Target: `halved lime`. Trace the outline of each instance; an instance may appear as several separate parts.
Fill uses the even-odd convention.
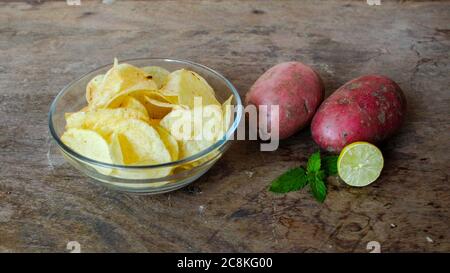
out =
[[[380,175],[384,162],[383,156],[380,150],[372,144],[365,142],[354,142],[354,143],[347,145],[341,152],[338,159],[337,166],[339,175],[342,180],[349,185],[359,187],[367,186],[376,180]]]

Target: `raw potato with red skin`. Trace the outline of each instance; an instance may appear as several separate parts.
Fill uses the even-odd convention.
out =
[[[269,130],[272,123],[276,122],[277,115],[270,113],[270,105],[279,105],[279,138],[284,139],[289,137],[308,124],[311,120],[317,108],[323,100],[324,94],[324,88],[323,83],[319,75],[311,68],[299,62],[285,62],[274,66],[265,72],[252,86],[246,96],[246,104],[252,104],[258,106],[263,105],[267,105],[269,110],[267,114],[268,128]]]
[[[406,111],[406,99],[400,87],[393,81],[387,77],[376,75],[367,75],[355,79],[348,82],[337,90],[328,98],[323,103],[319,108],[312,121],[311,126],[312,136],[314,140],[321,148],[331,152],[339,152],[348,144],[358,141],[366,141],[371,143],[375,143],[383,140],[392,135],[400,126],[404,118]]]

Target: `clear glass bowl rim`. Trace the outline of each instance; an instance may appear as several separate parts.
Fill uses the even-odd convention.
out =
[[[113,62],[96,68],[82,75],[65,86],[54,99],[50,107],[49,116],[49,129],[50,133],[57,144],[62,150],[77,159],[97,166],[121,169],[152,169],[175,166],[192,162],[222,147],[230,138],[236,130],[242,117],[242,102],[237,90],[230,81],[218,72],[204,65],[190,61],[181,59],[167,58],[134,58],[121,60],[124,63],[136,61],[149,61],[150,66],[152,61],[171,62],[190,65],[199,67],[208,71],[223,81],[233,94],[236,100],[236,115],[234,121],[222,139],[219,140],[212,145],[198,153],[188,157],[175,161],[151,165],[124,165],[114,164],[98,161],[84,156],[76,152],[63,143],[55,130],[53,123],[53,116],[56,110],[56,106],[63,95],[70,90],[71,87],[88,75],[94,72],[108,67],[113,65]]]

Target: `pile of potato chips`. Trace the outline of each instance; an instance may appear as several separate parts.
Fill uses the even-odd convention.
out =
[[[113,67],[105,74],[98,75],[89,82],[86,89],[87,106],[75,113],[66,113],[66,129],[61,138],[64,143],[79,154],[97,161],[121,165],[153,165],[175,161],[199,153],[221,139],[231,124],[231,105],[232,96],[221,105],[216,98],[214,90],[198,73],[184,69],[170,72],[160,67],[152,66],[139,68],[125,63],[118,64],[116,58]],[[174,172],[174,167],[129,170],[95,167],[102,174],[132,179],[141,179],[163,177]],[[191,168],[196,164],[190,163],[179,167],[186,169]]]

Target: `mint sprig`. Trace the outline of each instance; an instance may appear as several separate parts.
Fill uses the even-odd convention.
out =
[[[289,170],[273,181],[271,185],[269,190],[273,192],[280,193],[284,193],[299,190],[303,188],[307,183],[306,174],[305,170],[301,167],[297,167]]]
[[[307,164],[307,171],[308,173],[317,172],[319,171],[321,167],[321,162],[320,153],[319,151],[314,153],[309,157]]]
[[[312,194],[316,200],[322,203],[325,199],[327,194],[327,190],[325,182],[327,176],[332,176],[337,174],[337,156],[327,156],[322,159],[319,151],[312,154],[309,158],[307,163],[306,170],[301,166],[289,170],[273,181],[268,191],[271,191],[277,193],[283,193],[300,190],[301,189],[308,185]]]
[[[313,180],[309,181],[309,183],[312,195],[316,198],[316,200],[322,203],[323,203],[326,197],[327,191],[327,190],[324,179],[326,178],[325,175],[324,171],[320,170],[318,172],[314,173]]]

